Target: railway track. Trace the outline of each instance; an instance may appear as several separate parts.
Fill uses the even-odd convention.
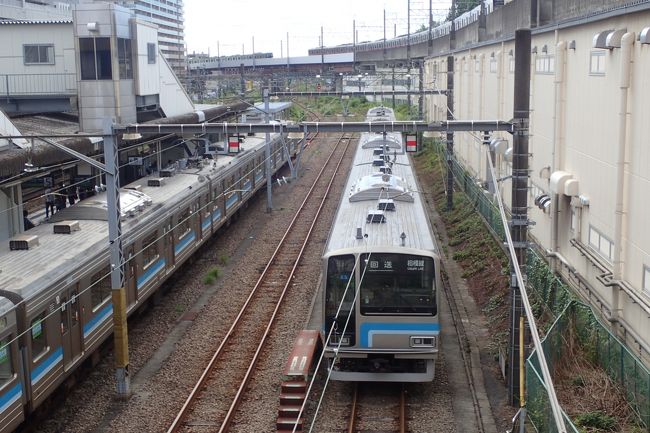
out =
[[[183,431],[212,431],[226,432],[229,428],[265,345],[283,302],[310,236],[350,143],[351,135],[344,135],[340,137],[300,206],[250,294],[170,427],[168,433]],[[234,391],[224,394],[225,389]],[[211,387],[216,382],[219,386]]]
[[[375,387],[379,384],[364,384],[356,382],[354,386],[351,409],[348,424],[347,433],[355,433],[359,432],[370,433],[377,433],[394,432],[407,433],[406,402],[406,388],[404,384],[399,385],[393,384],[380,384],[383,389],[378,392],[374,391],[365,391],[364,387]]]
[[[447,275],[443,270],[442,279],[442,284],[450,311],[453,324],[455,328],[465,373],[471,396],[477,428],[477,432],[482,433],[486,432],[480,403],[474,380],[472,360],[470,353],[471,350],[467,332],[464,325],[453,290],[451,288]]]

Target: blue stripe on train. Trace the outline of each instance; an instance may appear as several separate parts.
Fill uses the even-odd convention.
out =
[[[90,334],[103,322],[108,319],[112,313],[113,309],[111,303],[110,303],[97,313],[89,322],[85,324],[83,328],[84,338],[87,338],[89,334]]]
[[[22,394],[22,388],[20,382],[10,389],[5,394],[0,396],[0,414],[4,413],[8,408],[21,398]]]
[[[202,221],[202,230],[206,230],[206,229],[210,228],[211,224],[211,218],[207,218]]]
[[[164,258],[160,258],[145,271],[137,280],[137,288],[139,289],[143,286],[155,276],[158,272],[164,268],[166,263]]]
[[[31,378],[32,384],[36,384],[39,381],[63,359],[63,352],[61,346],[49,356],[42,361],[31,373]]]
[[[214,222],[218,221],[221,217],[221,209],[217,208],[212,214],[212,221]]]
[[[183,240],[176,244],[175,249],[175,254],[176,256],[180,254],[191,242],[195,240],[196,237],[194,231],[192,231],[184,237]]]
[[[252,184],[251,180],[246,180],[244,183],[243,188],[242,188],[244,192],[249,192],[252,188]]]
[[[375,334],[417,334],[434,335],[440,333],[440,327],[439,323],[377,323],[368,322],[360,324],[360,347],[368,348],[372,348],[372,339]]]

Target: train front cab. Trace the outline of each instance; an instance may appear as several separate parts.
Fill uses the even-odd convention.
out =
[[[338,252],[324,256],[325,277],[323,281],[324,307],[324,341],[333,325],[335,330],[326,346],[326,355],[332,380],[357,381],[377,381],[424,382],[433,380],[439,344],[438,295],[438,261],[436,255],[425,251],[400,248],[390,252],[369,253],[360,251]],[[339,317],[335,319],[336,312],[345,293],[345,297]],[[334,353],[338,352],[338,360],[334,361]],[[352,307],[353,313],[348,320],[348,314]]]
[[[27,402],[22,380],[19,346],[17,339],[17,334],[16,314],[12,304],[4,299],[0,298],[0,310],[5,307],[9,310],[0,315],[0,433],[13,431],[24,419],[23,407]]]

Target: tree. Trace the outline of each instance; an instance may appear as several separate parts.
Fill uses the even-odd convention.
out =
[[[481,4],[481,0],[456,0],[455,2],[456,8],[456,12],[455,16],[457,17]],[[451,21],[452,17],[452,12],[451,7],[445,21]]]

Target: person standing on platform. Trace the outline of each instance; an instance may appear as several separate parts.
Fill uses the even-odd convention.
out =
[[[65,193],[65,184],[62,184],[58,190],[60,190],[59,191],[56,196],[56,205],[57,211],[60,211],[66,208],[66,199],[67,197]]]
[[[46,219],[49,219],[51,213],[52,217],[53,216],[55,212],[55,196],[52,191],[52,190],[49,186],[45,191],[45,199],[46,215]]]
[[[76,188],[73,186],[69,186],[66,192],[69,204],[70,204],[70,206],[74,205],[77,198],[76,192]]]

